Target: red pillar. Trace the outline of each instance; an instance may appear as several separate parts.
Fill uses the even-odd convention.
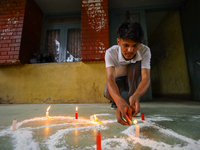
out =
[[[108,0],[98,0],[94,1],[88,0],[82,0],[81,15],[81,55],[82,61],[93,61],[104,60],[105,51],[109,48],[109,39],[108,20]]]

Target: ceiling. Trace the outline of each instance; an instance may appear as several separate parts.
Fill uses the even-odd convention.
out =
[[[35,1],[39,6],[42,9],[43,13],[57,13],[73,11],[80,11],[81,9],[81,0],[35,0]],[[108,0],[109,9],[117,8],[138,7],[151,7],[166,6],[179,5],[186,0]],[[95,1],[100,1],[98,0],[92,0]]]
[[[146,13],[147,32],[148,38],[149,38],[159,24],[167,13],[168,11],[165,10],[161,11],[157,11],[153,12],[154,8],[165,8],[165,7],[169,8],[175,6],[175,7],[179,6],[184,2],[187,0],[108,0],[108,7],[109,9],[126,8],[136,7],[139,8],[148,8],[152,11]],[[62,13],[69,12],[74,12],[81,11],[81,0],[35,0],[35,1],[39,6],[42,9],[43,13],[48,14]],[[91,0],[94,1],[101,1],[99,0]]]

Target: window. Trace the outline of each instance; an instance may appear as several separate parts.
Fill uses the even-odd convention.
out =
[[[50,53],[53,62],[59,62],[59,58],[60,46],[60,30],[47,30],[46,38],[45,47],[45,51]]]
[[[66,55],[66,61],[69,62],[80,61],[81,59],[81,29],[69,29],[68,32],[67,44]]]
[[[47,53],[48,53],[48,57],[50,54],[51,60],[50,62],[74,62],[81,61],[81,19],[80,15],[74,15],[76,16],[71,16],[51,17],[46,17],[43,33],[42,44],[41,51]]]

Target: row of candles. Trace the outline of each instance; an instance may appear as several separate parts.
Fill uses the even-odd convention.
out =
[[[96,139],[96,148],[97,150],[101,150],[101,135],[100,131],[98,131]],[[139,139],[140,132],[140,128],[138,124],[137,126],[137,121],[135,118],[133,122],[135,125],[135,137],[138,137]],[[13,121],[12,130],[15,131],[16,129],[17,121],[15,118]],[[49,111],[51,107],[52,106],[49,106],[46,111],[46,117],[48,120],[49,116]],[[75,115],[75,119],[78,119],[78,107],[76,107]],[[96,115],[94,115],[94,122],[103,123],[97,119]],[[144,115],[142,112],[141,116],[141,120],[143,120],[144,122],[145,118],[144,120]]]

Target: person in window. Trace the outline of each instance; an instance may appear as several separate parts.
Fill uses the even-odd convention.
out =
[[[104,89],[104,95],[108,100],[112,101],[111,105],[111,109],[116,109],[116,114],[117,120],[120,124],[125,125],[130,125],[132,117],[138,115],[140,110],[140,105],[139,100],[142,95],[146,92],[150,84],[150,63],[151,55],[149,47],[143,44],[142,43],[144,39],[144,33],[142,28],[139,23],[128,20],[120,25],[117,31],[118,36],[117,41],[118,45],[115,45],[108,49],[105,54],[106,74],[107,78],[107,82]],[[121,93],[123,91],[128,91],[127,99],[125,100],[122,98]]]

